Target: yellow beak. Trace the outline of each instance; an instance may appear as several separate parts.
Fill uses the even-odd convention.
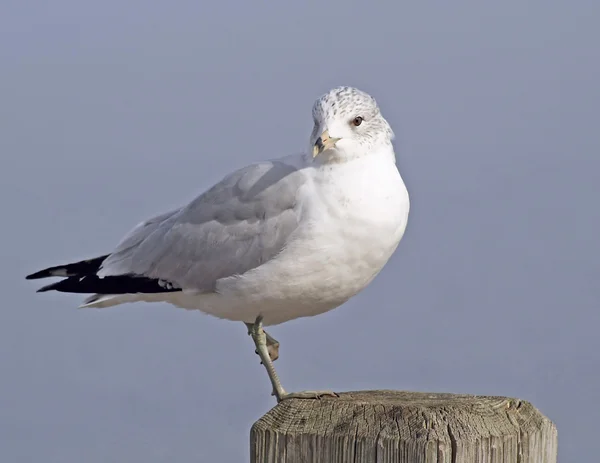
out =
[[[336,142],[340,140],[339,138],[333,138],[329,136],[328,130],[325,130],[321,135],[316,141],[313,147],[313,159],[322,152],[326,150],[330,149],[334,147]]]

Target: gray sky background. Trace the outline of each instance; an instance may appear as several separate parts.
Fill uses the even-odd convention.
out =
[[[531,401],[559,425],[560,461],[587,461],[597,453],[598,393],[600,389],[599,284],[600,112],[599,1],[404,2],[260,2],[34,1],[5,0],[0,7],[0,209],[2,213],[0,283],[0,457],[5,462],[88,462],[247,461],[249,426],[273,405],[267,378],[242,325],[160,305],[129,305],[106,310],[77,311],[80,296],[34,293],[37,284],[24,281],[24,275],[42,267],[105,253],[137,222],[191,199],[236,166],[305,149],[312,126],[310,111],[313,100],[334,85],[353,85],[374,94],[395,131],[398,161],[413,200],[408,230],[392,261],[366,291],[332,313],[275,327],[271,333],[283,343],[278,368],[287,389],[330,388],[337,390],[384,388],[516,396]]]

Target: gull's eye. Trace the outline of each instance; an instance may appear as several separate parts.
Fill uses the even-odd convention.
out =
[[[361,125],[363,121],[363,118],[360,116],[358,116],[354,118],[351,123],[355,126],[357,127]]]

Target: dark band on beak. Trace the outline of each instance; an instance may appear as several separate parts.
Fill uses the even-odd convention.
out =
[[[330,149],[334,147],[336,142],[340,140],[339,138],[333,138],[329,136],[328,130],[325,130],[321,135],[316,141],[313,147],[313,158],[322,152],[326,150]]]

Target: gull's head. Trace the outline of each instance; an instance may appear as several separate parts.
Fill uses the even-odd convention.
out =
[[[324,160],[339,161],[366,155],[380,148],[390,147],[394,134],[388,122],[384,119],[374,98],[364,92],[352,87],[339,87],[331,90],[319,98],[315,103],[312,111],[314,122],[314,127],[310,141],[310,148],[313,158],[319,158]]]

